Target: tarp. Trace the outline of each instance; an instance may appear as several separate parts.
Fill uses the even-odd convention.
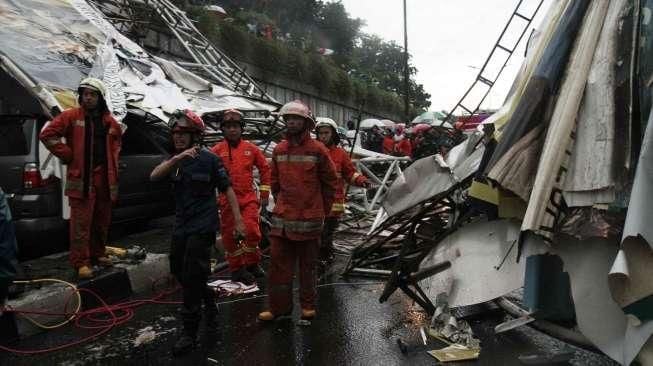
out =
[[[199,114],[233,107],[252,110],[275,110],[277,106],[245,98],[228,89],[214,85],[166,60],[152,57],[142,48],[119,33],[104,17],[100,12],[83,0],[0,0],[0,19],[3,25],[0,29],[0,49],[36,83],[51,92],[64,90],[75,91],[80,80],[94,71],[99,76],[108,84],[111,94],[119,87],[125,87],[121,90],[128,105],[142,109],[166,120],[166,114],[180,108],[194,108]],[[113,72],[106,74],[113,67],[117,67]]]
[[[449,306],[456,307],[477,304],[490,301],[523,287],[526,260],[518,260],[516,241],[519,236],[519,223],[511,220],[500,220],[488,222],[474,222],[455,232],[438,244],[425,258],[420,265],[421,269],[447,261],[451,261],[451,268],[418,283],[430,299],[435,299],[439,293],[448,293]],[[548,249],[542,239],[532,236],[525,241],[523,249],[524,256],[545,253]]]
[[[623,307],[625,312],[639,319],[653,319],[653,267],[651,263],[653,256],[653,226],[651,222],[653,215],[653,208],[651,197],[653,197],[653,111],[649,117],[631,193],[622,239],[622,245],[610,271],[610,286],[615,300]]]
[[[537,231],[542,235],[547,235],[551,231],[543,229],[552,227],[562,197],[552,197],[552,191],[561,191],[566,175],[565,171],[569,157],[568,152],[573,143],[572,133],[575,129],[576,118],[583,94],[592,60],[610,2],[600,1],[594,1],[589,6],[575,46],[571,54],[565,77],[551,117],[542,151],[540,157],[535,179],[525,215],[522,224],[522,232],[526,230]]]
[[[551,97],[557,93],[562,80],[564,69],[567,63],[571,49],[590,0],[578,0],[570,3],[562,16],[533,73],[526,85],[524,91],[514,112],[505,126],[485,172],[490,172],[498,160],[516,143],[536,127],[542,124],[547,125],[546,112]]]
[[[450,169],[442,168],[437,162],[435,156],[426,157],[416,161],[404,171],[404,179],[395,179],[382,203],[385,210],[390,217],[405,210],[447,191],[463,180],[474,174],[478,168],[484,151],[484,145],[476,146],[483,134],[477,133],[472,135],[462,143],[453,148],[449,153],[445,161]]]
[[[616,183],[613,166],[614,162],[613,156],[615,147],[615,65],[617,61],[617,36],[622,13],[628,4],[628,0],[616,0],[611,2],[591,66],[580,111],[577,116],[576,141],[572,149],[569,165],[569,171],[565,182],[563,194],[567,205],[571,207],[586,206],[592,206],[596,204],[607,204],[613,202],[615,198],[615,192],[614,187]]]

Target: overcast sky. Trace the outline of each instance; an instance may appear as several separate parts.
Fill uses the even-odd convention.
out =
[[[418,70],[416,78],[418,82],[424,84],[426,91],[431,94],[432,110],[451,109],[471,84],[498,38],[519,0],[407,0],[408,32],[408,49]],[[367,25],[362,28],[364,32],[378,35],[387,40],[393,40],[403,46],[403,0],[341,0],[351,16],[363,19]],[[495,108],[500,106],[523,60],[525,40],[530,33],[530,28],[519,47],[513,55],[490,95],[482,107]],[[520,8],[524,15],[530,16],[540,0],[524,0]],[[545,0],[531,26],[538,26],[547,9],[554,0]],[[524,23],[515,23],[518,27],[507,31],[512,36],[504,46],[512,46],[519,34],[519,29]]]

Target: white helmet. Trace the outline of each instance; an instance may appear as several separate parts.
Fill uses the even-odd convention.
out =
[[[340,137],[338,133],[338,126],[336,122],[330,118],[326,117],[317,117],[316,120],[317,122],[315,128],[317,134],[317,130],[321,127],[331,127],[333,131],[332,132],[331,143],[335,144],[336,145],[340,143]]]
[[[81,89],[85,88],[88,89],[93,90],[99,93],[103,97],[101,98],[106,98],[106,88],[103,82],[97,78],[87,77],[81,81],[78,87],[78,91],[81,96]]]
[[[337,133],[338,124],[333,119],[326,117],[316,117],[316,124],[315,128],[317,129],[321,127],[328,126],[332,127]]]

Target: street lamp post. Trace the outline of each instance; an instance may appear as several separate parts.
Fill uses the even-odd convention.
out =
[[[403,0],[403,9],[404,31],[404,103],[405,123],[408,123],[410,118],[409,111],[409,63],[408,48],[407,25],[407,19],[406,0]]]

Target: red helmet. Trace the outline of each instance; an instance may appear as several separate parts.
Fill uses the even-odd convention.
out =
[[[182,110],[176,110],[172,115],[169,121],[169,126],[173,132],[188,132],[202,134],[205,130],[205,125],[201,117],[189,109]]]
[[[427,124],[417,124],[412,127],[413,131],[412,129],[413,134],[417,135],[422,134],[426,131],[432,128],[431,127],[431,126]]]

